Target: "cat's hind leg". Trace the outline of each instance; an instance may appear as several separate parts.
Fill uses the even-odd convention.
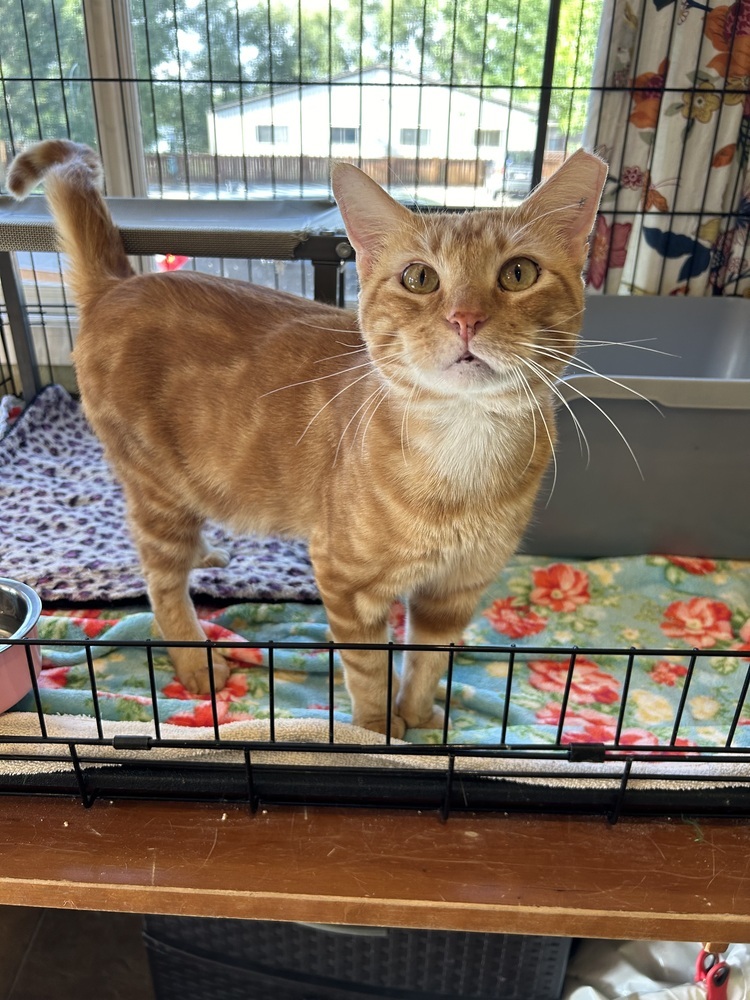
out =
[[[165,640],[205,642],[206,638],[198,620],[189,592],[189,572],[206,553],[207,548],[201,534],[202,518],[155,495],[140,491],[135,499],[132,491],[128,491],[129,518],[147,585],[149,597],[159,630]],[[169,653],[180,681],[191,693],[206,694],[210,692],[208,650],[204,647],[169,647]],[[229,675],[229,666],[217,650],[211,650],[215,690],[223,689]]]
[[[223,567],[227,566],[230,560],[230,555],[225,549],[218,547],[211,546],[206,540],[201,532],[199,547],[194,565],[195,568]]]

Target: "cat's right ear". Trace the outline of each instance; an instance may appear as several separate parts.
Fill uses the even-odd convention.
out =
[[[335,163],[332,172],[332,186],[335,198],[343,218],[348,237],[357,254],[357,263],[360,271],[366,274],[370,273],[385,240],[394,228],[410,221],[411,213],[388,195],[375,181],[355,166],[345,163]]]

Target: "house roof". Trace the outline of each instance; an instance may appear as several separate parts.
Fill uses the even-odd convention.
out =
[[[390,75],[388,85],[395,86],[403,85],[427,87],[432,86],[445,87],[452,86],[453,91],[459,91],[478,99],[476,92],[477,88],[470,88],[447,84],[443,81],[427,79],[405,71],[391,71],[388,66],[376,65],[363,70],[344,73],[322,82],[293,84],[275,88],[271,91],[251,98],[222,103],[214,108],[213,115],[237,108],[245,108],[290,93],[297,93],[303,88],[307,91],[317,88],[326,88],[331,84],[337,84],[349,82],[368,84],[368,78],[384,72]],[[510,102],[483,95],[481,101],[505,108],[510,107]],[[531,114],[534,111],[514,101],[513,109]],[[509,88],[491,88],[495,89],[511,89]]]

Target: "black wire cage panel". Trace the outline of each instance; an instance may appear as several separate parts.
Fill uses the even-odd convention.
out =
[[[710,650],[569,648],[498,646],[423,646],[401,643],[375,645],[298,642],[253,642],[269,680],[269,709],[259,738],[238,739],[220,725],[219,696],[212,681],[208,697],[208,736],[177,738],[161,718],[154,669],[154,651],[176,646],[201,646],[210,666],[215,652],[238,647],[236,642],[206,640],[205,644],[122,641],[117,644],[142,651],[144,688],[151,693],[139,700],[150,705],[149,733],[119,722],[116,733],[103,716],[106,697],[98,690],[94,660],[106,640],[84,641],[92,708],[87,735],[61,733],[58,718],[45,709],[35,667],[40,639],[7,639],[8,648],[23,646],[31,685],[33,733],[0,736],[0,794],[75,794],[86,807],[99,798],[142,798],[244,803],[253,812],[262,804],[362,806],[438,810],[445,819],[452,811],[483,810],[605,815],[612,823],[621,815],[747,816],[750,812],[750,746],[746,745],[750,659],[745,648],[722,653],[736,664],[740,692],[722,740],[710,744],[685,738],[688,697],[693,679]],[[338,652],[364,648],[382,651],[389,704],[393,699],[393,678],[402,652],[429,648],[446,653],[444,694],[445,724],[429,744],[394,739],[389,730],[365,742],[352,741],[350,727],[340,728],[334,685]],[[453,671],[457,654],[487,652],[508,665],[500,737],[492,744],[459,742],[450,725]],[[314,738],[290,741],[275,710],[276,653],[321,651],[328,654],[329,703]],[[640,657],[684,656],[687,667],[679,702],[668,734],[658,744],[642,745],[632,741],[627,727],[632,673]],[[514,678],[529,655],[567,657],[567,669],[556,733],[551,741],[513,743],[508,722],[514,708]],[[570,697],[579,659],[600,654],[620,659],[624,671],[619,700],[612,708],[613,735],[605,742],[577,742],[566,734],[566,717],[573,709]],[[44,639],[47,650],[82,645],[78,640]]]

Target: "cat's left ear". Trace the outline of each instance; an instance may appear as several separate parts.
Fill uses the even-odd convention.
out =
[[[388,235],[392,233],[395,227],[411,222],[412,213],[392,199],[379,185],[366,174],[353,165],[345,163],[335,163],[332,173],[332,184],[334,195],[342,215],[348,236],[357,254],[358,267],[365,273],[369,273]]]
[[[607,165],[602,159],[595,155],[579,149],[547,180],[534,190],[525,202],[537,217],[545,216],[551,228],[558,231],[561,238],[572,251],[585,255],[587,248],[587,238],[593,229],[607,174]]]

